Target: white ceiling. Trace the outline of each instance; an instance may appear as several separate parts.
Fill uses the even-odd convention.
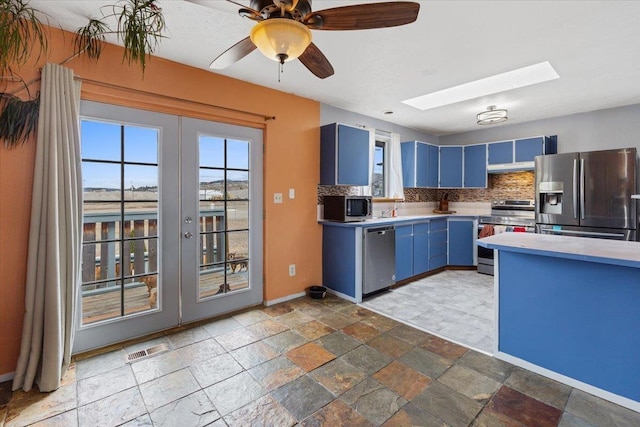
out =
[[[474,116],[491,104],[509,110],[509,124],[640,103],[640,1],[420,1],[421,7],[417,22],[402,27],[357,31],[312,31],[315,43],[334,66],[335,75],[324,80],[317,79],[298,61],[286,62],[280,83],[277,63],[262,56],[257,50],[229,68],[216,72],[231,77],[316,100],[323,103],[436,135],[446,135],[479,129]],[[211,60],[247,35],[254,23],[236,15],[237,6],[221,0],[197,0],[211,8],[181,0],[158,0],[167,24],[166,37],[157,49],[156,55],[181,63],[208,70]],[[421,112],[403,104],[402,100],[537,63],[548,60],[561,77],[557,80]],[[49,23],[73,31],[86,24],[88,17],[100,17],[100,6],[112,4],[116,1],[74,0],[70,1],[32,0],[31,5],[49,15]],[[350,4],[372,3],[379,0],[343,1],[313,0],[313,11]],[[394,115],[383,115],[386,110],[394,111]],[[248,6],[248,0],[239,1]]]

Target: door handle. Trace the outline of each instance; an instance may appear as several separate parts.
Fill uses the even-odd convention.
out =
[[[584,160],[585,159],[581,158],[580,163],[580,215],[582,220],[586,219],[585,218],[585,169],[584,171],[585,165]]]
[[[184,237],[188,239],[191,239],[193,236],[192,232],[188,231],[184,233]]]
[[[578,183],[578,176],[577,163],[577,159],[574,159],[573,166],[573,215],[574,219],[578,219],[578,190],[579,192]]]

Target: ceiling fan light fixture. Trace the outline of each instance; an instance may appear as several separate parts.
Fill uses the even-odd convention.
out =
[[[275,61],[282,63],[296,59],[302,54],[311,43],[312,39],[311,31],[303,24],[292,19],[284,18],[272,18],[257,23],[252,29],[250,35],[251,40],[264,56]]]
[[[477,125],[490,125],[500,123],[505,121],[508,119],[507,110],[505,109],[499,109],[495,106],[489,106],[486,111],[477,114]]]

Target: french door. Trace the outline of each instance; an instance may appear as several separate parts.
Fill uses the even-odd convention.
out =
[[[262,131],[200,120],[184,118],[182,122],[182,168],[181,193],[182,249],[181,253],[182,321],[187,322],[234,310],[263,302],[262,275]]]
[[[83,174],[83,216],[82,285],[79,291],[77,326],[74,353],[84,351],[259,303],[262,299],[262,131],[253,129],[84,101],[81,105],[82,166]]]

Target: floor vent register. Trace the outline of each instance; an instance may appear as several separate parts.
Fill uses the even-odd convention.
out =
[[[127,355],[127,363],[135,362],[167,351],[168,349],[167,344],[161,344],[159,345],[153,346],[146,349],[141,350],[131,353]]]

